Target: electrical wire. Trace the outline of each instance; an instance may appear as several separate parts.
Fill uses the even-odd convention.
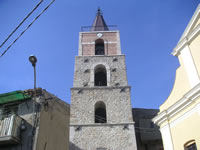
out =
[[[44,0],[40,0],[40,1],[28,14],[18,25],[8,36],[2,43],[0,46],[0,49],[9,39],[18,29],[26,20],[26,18],[27,20],[29,16],[30,18],[30,16],[40,5],[43,1]]]
[[[33,21],[27,26],[25,30],[23,30],[19,36],[6,48],[8,49],[5,49],[3,53],[2,53],[0,57],[2,57],[12,46],[23,34],[27,31],[38,18],[55,2],[55,0],[52,0],[42,11],[39,15],[35,17]]]
[[[72,106],[75,108],[79,111],[83,112],[81,113],[86,113],[90,115],[94,116],[94,114],[88,111],[82,109],[76,106]],[[106,121],[105,118],[98,115],[95,115],[95,119],[98,119],[96,120],[105,122]],[[44,99],[48,101],[54,98],[57,99],[57,97],[52,95],[51,97],[50,97]]]
[[[105,118],[98,115],[94,115],[94,114],[90,112],[79,108],[80,107],[73,106],[73,108],[78,109],[76,110],[83,112],[81,113],[86,113],[92,116],[94,116],[94,119],[98,119],[96,120],[104,122],[107,120]]]
[[[94,115],[92,112],[84,110],[83,109],[76,106],[73,106],[73,109],[74,107],[77,111],[81,111],[82,113],[86,113],[94,117],[94,119],[96,119],[100,121],[104,121],[104,122],[106,121],[105,118],[98,115]],[[143,132],[147,133],[151,133],[156,131],[159,129],[151,128],[137,127],[135,125],[136,132],[140,132],[144,133]],[[3,114],[10,112],[10,109],[14,109],[19,107],[17,106],[11,106],[11,107],[3,109],[2,115]],[[48,98],[48,100],[55,98],[56,98],[55,95],[54,97]],[[22,102],[24,103],[19,103],[22,104],[27,102]],[[143,131],[146,130],[148,131]]]
[[[19,106],[19,103],[14,103],[16,104],[11,104],[15,106],[11,106],[7,105],[8,107],[3,108],[2,115],[6,117],[7,116],[11,115],[13,112],[12,110],[19,108],[18,104]],[[86,111],[75,106],[75,108],[83,113],[86,113],[93,116],[93,114],[91,112],[87,111]],[[98,119],[96,120],[105,122],[106,121],[105,118],[97,115],[95,115],[95,119]],[[20,104],[20,105],[24,103],[27,103],[25,102],[21,103]]]

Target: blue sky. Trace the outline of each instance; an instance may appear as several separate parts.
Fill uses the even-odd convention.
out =
[[[128,84],[132,87],[131,98],[133,107],[142,108],[158,108],[165,100],[169,95],[173,87],[176,69],[179,65],[178,59],[170,54],[171,53],[188,23],[200,1],[196,0],[128,0],[124,1],[114,0],[56,0],[53,4],[9,50],[4,56],[0,58],[0,93],[3,93],[12,91],[29,89],[33,87],[33,69],[28,60],[30,54],[36,55],[38,59],[37,68],[37,86],[45,89],[67,102],[70,103],[70,89],[73,84],[74,58],[78,53],[78,35],[82,26],[88,26],[92,25],[98,6],[100,6],[103,12],[105,21],[109,25],[117,25],[120,33],[122,52],[126,57]],[[1,20],[0,27],[0,45],[8,35],[32,9],[40,0],[24,0],[0,0],[0,16]],[[38,9],[26,21],[5,45],[0,50],[1,54],[7,47],[45,7],[52,0],[45,0]]]

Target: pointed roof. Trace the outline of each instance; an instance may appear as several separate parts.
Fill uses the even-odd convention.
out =
[[[101,11],[100,8],[98,8],[96,16],[93,24],[90,30],[91,31],[108,31],[109,29],[107,25],[106,24]]]

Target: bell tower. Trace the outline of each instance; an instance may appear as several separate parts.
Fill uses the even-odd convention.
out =
[[[88,31],[79,33],[79,52],[75,59],[75,64],[73,88],[71,88],[71,107],[70,130],[70,150],[137,150],[134,125],[132,114],[132,110],[130,96],[130,86],[128,86],[126,71],[125,55],[121,54],[120,35],[118,30],[111,30],[111,27],[106,24],[100,9],[98,9],[93,25]]]

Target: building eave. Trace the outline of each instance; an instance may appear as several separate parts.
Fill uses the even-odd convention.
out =
[[[171,54],[174,56],[178,56],[185,45],[189,45],[189,44],[192,40],[193,39],[198,35],[200,34],[200,25],[197,26],[197,27],[184,38],[178,43]]]
[[[156,124],[159,125],[159,126],[167,120],[171,119],[174,116],[190,105],[192,103],[199,97],[200,97],[200,83],[198,84],[188,92],[179,100],[174,104],[167,109],[161,112],[155,117],[151,120]]]
[[[195,23],[195,22],[200,14],[200,4],[199,4],[194,13],[188,24],[181,37],[178,43],[179,43],[186,37],[187,37],[190,32],[192,28]]]

